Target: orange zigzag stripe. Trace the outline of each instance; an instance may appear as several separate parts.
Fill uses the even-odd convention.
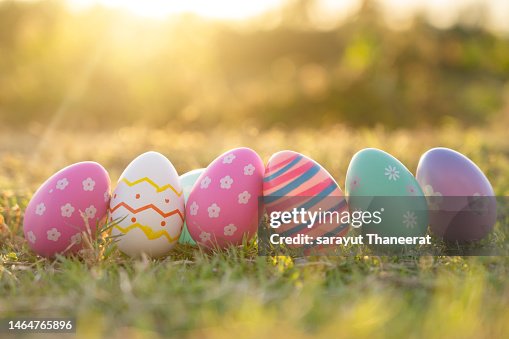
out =
[[[162,236],[166,237],[169,243],[172,243],[178,240],[179,237],[173,238],[170,235],[166,230],[162,230],[154,231],[151,227],[139,224],[140,223],[136,223],[124,228],[118,225],[113,226],[121,232],[121,233],[126,234],[133,229],[136,228],[140,229],[145,235],[149,240],[154,240],[161,237]]]
[[[175,188],[170,184],[169,184],[162,186],[157,185],[156,183],[149,178],[147,177],[143,177],[145,178],[142,178],[132,182],[125,178],[124,177],[121,181],[125,183],[130,187],[134,186],[143,182],[147,182],[155,188],[156,188],[156,192],[162,192],[169,188],[170,189],[179,197],[182,195],[182,190],[178,193]]]
[[[179,215],[182,221],[184,221],[184,217],[182,212],[178,209],[176,209],[167,213],[165,213],[153,204],[146,205],[136,209],[133,208],[124,202],[121,202],[110,210],[110,212],[113,212],[122,206],[134,214],[136,214],[143,211],[148,209],[152,209],[165,218],[171,216],[175,214]]]

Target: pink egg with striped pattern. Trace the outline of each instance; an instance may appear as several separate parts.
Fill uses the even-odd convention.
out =
[[[315,161],[297,152],[286,150],[272,155],[267,164],[264,177],[263,190],[265,208],[270,217],[272,212],[290,212],[296,208],[299,212],[302,208],[308,213],[334,212],[334,216],[349,211],[342,191],[328,171]],[[319,237],[332,237],[345,235],[348,231],[350,225],[341,223],[337,218],[327,218],[314,223],[298,223],[294,222],[283,224],[274,230],[282,236],[308,235],[314,238]]]
[[[63,254],[75,253],[83,247],[83,231],[88,233],[87,224],[90,228],[90,235],[95,236],[97,226],[101,223],[106,216],[110,197],[110,180],[107,172],[100,164],[93,162],[80,162],[64,168],[49,178],[36,192],[26,208],[24,219],[24,233],[29,245],[34,252],[45,257],[51,257],[58,253]]]
[[[249,239],[256,233],[259,221],[260,213],[259,201],[262,193],[262,186],[264,166],[262,161],[256,152],[248,148],[237,148],[224,153],[214,160],[198,178],[189,195],[186,207],[186,221],[189,233],[198,244],[210,248],[218,247],[224,248],[230,245],[240,245],[245,237]]]

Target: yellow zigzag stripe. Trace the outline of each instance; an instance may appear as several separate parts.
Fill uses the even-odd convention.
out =
[[[165,236],[170,244],[178,240],[179,237],[173,238],[169,235],[169,233],[165,230],[154,231],[151,227],[139,224],[140,223],[136,223],[124,228],[118,225],[113,226],[118,229],[121,233],[125,234],[135,228],[139,228],[146,236],[149,240],[153,240],[162,237],[160,236]]]
[[[138,180],[131,182],[127,179],[123,177],[122,181],[131,187],[141,183],[145,181],[147,182],[155,188],[158,193],[164,191],[169,188],[170,189],[179,197],[182,195],[182,190],[178,193],[175,188],[170,184],[165,185],[161,187],[159,186],[149,178],[145,177]]]

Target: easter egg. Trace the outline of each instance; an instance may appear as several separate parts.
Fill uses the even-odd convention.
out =
[[[112,236],[118,236],[118,248],[126,254],[132,257],[137,257],[144,253],[153,258],[164,256],[176,245],[182,229],[184,220],[184,197],[177,172],[171,162],[162,154],[155,152],[147,152],[139,156],[130,163],[121,175],[112,196],[110,207],[110,221],[114,223],[112,231]]]
[[[493,228],[496,221],[496,202],[493,189],[489,181],[477,165],[468,158],[460,153],[446,148],[434,148],[423,154],[418,165],[416,177],[428,200],[430,212],[430,227],[433,233],[447,241],[455,241],[462,242],[479,240],[485,237]]]
[[[186,218],[188,230],[192,238],[199,244],[209,248],[219,247],[224,248],[230,245],[238,245],[242,243],[244,237],[251,238],[257,230],[259,219],[259,198],[261,197],[264,166],[262,161],[256,152],[248,148],[237,148],[224,153],[214,160],[199,177],[189,196],[186,208]]]
[[[290,222],[282,223],[273,229],[282,237],[286,237],[308,236],[309,239],[313,239],[313,243],[307,244],[300,241],[289,246],[296,248],[316,248],[325,246],[318,246],[318,238],[344,236],[348,231],[349,224],[341,222],[341,218],[322,218],[322,212],[337,213],[338,216],[343,212],[348,212],[347,204],[342,191],[329,172],[318,163],[302,154],[292,151],[286,150],[273,154],[270,158],[266,167],[263,184],[264,205],[272,224],[274,217],[281,216],[283,212],[290,213],[294,211],[307,214],[305,219],[299,218]]]
[[[196,169],[188,172],[180,176],[180,181],[184,195],[186,205],[191,191],[195,183],[199,177],[206,169],[202,168],[200,169]],[[179,243],[195,245],[196,243],[191,237],[187,229],[187,225],[184,221],[184,226],[181,234],[179,239]]]
[[[83,247],[83,232],[95,236],[97,228],[102,220],[106,216],[110,197],[110,180],[107,172],[100,164],[93,162],[80,162],[67,167],[54,174],[38,189],[30,201],[25,211],[23,228],[25,237],[31,249],[36,253],[45,257],[51,257],[57,254],[68,254],[75,253]]]
[[[421,237],[426,234],[428,225],[427,203],[423,193],[418,183],[412,174],[401,162],[391,155],[381,150],[373,148],[368,148],[360,151],[353,156],[347,171],[345,186],[351,213],[355,211],[369,211],[371,214],[378,211],[380,218],[379,223],[373,222],[359,226],[363,234],[375,234],[381,237]],[[391,246],[381,246],[378,248],[391,248]],[[392,248],[399,248],[399,246],[392,246]]]

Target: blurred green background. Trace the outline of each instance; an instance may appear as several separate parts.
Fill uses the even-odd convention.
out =
[[[420,154],[435,146],[455,148],[476,162],[489,178],[498,196],[509,196],[509,5],[509,0],[313,0],[267,0],[245,1],[223,0],[112,0],[22,1],[0,0],[0,316],[75,316],[78,320],[78,338],[238,337],[257,338],[282,334],[296,338],[324,337],[369,338],[506,338],[509,331],[509,257],[428,257],[414,258],[370,257],[321,257],[317,258],[259,257],[253,244],[210,255],[180,244],[164,261],[132,260],[114,252],[107,257],[99,244],[78,259],[43,260],[31,253],[22,235],[23,211],[34,192],[52,173],[76,161],[93,160],[103,164],[114,183],[128,164],[139,154],[153,149],[167,155],[180,173],[206,166],[223,151],[243,145],[255,149],[265,161],[274,153],[287,148],[306,154],[324,166],[343,188],[346,170],[353,155],[365,146],[381,148],[398,158],[414,173]]]
[[[505,120],[509,112],[509,42],[507,27],[497,26],[495,20],[509,10],[501,1],[451,1],[432,10],[421,1],[387,1],[337,1],[335,9],[328,10],[319,0],[263,1],[262,10],[242,16],[228,16],[236,2],[217,1],[219,9],[208,3],[210,14],[220,13],[208,18],[206,10],[185,13],[165,11],[164,1],[100,1],[88,6],[76,6],[87,1],[4,1],[0,2],[0,120],[3,127],[39,131],[48,127],[99,129],[141,124],[149,127],[199,129],[205,130],[212,126],[298,127],[321,127],[333,124],[372,126],[379,124],[389,128],[433,126],[455,121],[470,126]]]

